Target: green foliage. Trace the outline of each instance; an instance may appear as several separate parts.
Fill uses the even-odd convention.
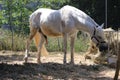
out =
[[[87,50],[89,46],[89,39],[87,38],[85,39],[82,35],[81,38],[76,39],[75,44],[75,52],[83,52],[87,51]]]
[[[68,4],[76,7],[82,10],[92,17],[98,24],[101,24],[105,22],[105,0],[0,0],[0,5],[2,5],[2,10],[0,10],[0,27],[4,24],[8,24],[14,26],[15,26],[14,32],[27,34],[29,33],[29,29],[28,28],[29,24],[28,20],[29,22],[29,15],[34,11],[39,8],[43,8],[42,7],[46,8],[59,9],[64,5]],[[108,26],[116,26],[118,27],[114,27],[112,28],[116,28],[114,29],[119,28],[120,23],[119,22],[120,17],[119,16],[120,11],[119,8],[120,1],[118,0],[112,1],[114,0],[107,0],[108,2]],[[112,20],[111,18],[112,16]]]
[[[0,0],[0,4],[2,4],[3,10],[0,11],[0,20],[1,18],[0,22],[0,26],[2,26],[4,24],[8,24],[12,26],[12,28],[14,31],[15,32],[20,34],[20,33],[24,34],[28,34],[29,32],[28,25],[29,27],[29,15],[34,11],[39,8],[43,7],[46,8],[44,7],[48,8],[59,9],[63,4],[64,2],[65,4],[66,0],[2,0],[1,2]],[[13,28],[14,25],[14,30]]]

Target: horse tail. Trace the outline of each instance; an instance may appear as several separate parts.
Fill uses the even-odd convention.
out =
[[[37,49],[38,50],[39,43],[41,39],[40,35],[41,35],[38,31],[34,37],[34,41]],[[41,49],[41,56],[48,56],[49,54],[49,53],[46,48],[44,44],[43,45]]]
[[[39,25],[38,29],[38,32],[44,36],[46,43],[47,45],[48,43],[47,37],[42,31],[40,25],[40,17],[42,13],[40,13],[42,12],[38,13],[36,17],[39,19],[38,22],[39,20],[38,24],[39,22],[38,27]]]
[[[38,32],[43,35],[46,41],[46,44],[48,44],[47,36],[44,34],[43,33],[39,27]]]

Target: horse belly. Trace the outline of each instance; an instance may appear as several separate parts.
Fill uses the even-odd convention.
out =
[[[41,28],[43,33],[47,36],[55,37],[60,36],[62,36],[62,34],[58,29],[57,31],[54,27],[46,26],[42,26],[42,28]]]

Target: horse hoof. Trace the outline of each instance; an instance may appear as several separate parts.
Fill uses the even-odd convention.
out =
[[[67,62],[65,61],[62,62],[65,64],[67,64]]]
[[[24,57],[24,63],[27,63],[28,58],[26,57]]]
[[[40,64],[42,62],[39,60],[37,60],[37,63]]]
[[[70,61],[69,64],[74,65],[74,62],[72,61]]]

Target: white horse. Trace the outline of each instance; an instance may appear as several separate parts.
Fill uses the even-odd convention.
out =
[[[66,63],[67,44],[67,38],[70,37],[71,39],[71,45],[70,43],[71,49],[71,59],[70,63],[73,63],[74,65],[74,53],[73,55],[74,49],[74,43],[76,32],[81,31],[79,30],[84,31],[89,33],[93,42],[99,47],[100,51],[104,49],[105,49],[106,51],[107,47],[106,43],[107,44],[104,40],[104,36],[103,31],[102,29],[103,25],[99,26],[94,20],[82,11],[74,7],[67,5],[58,10],[54,10],[43,8],[41,8],[32,13],[30,16],[29,23],[30,21],[30,34],[29,38],[27,42],[25,56],[25,62],[27,62],[29,49],[29,46],[32,39],[38,30],[41,34],[41,38],[40,43],[38,47],[39,48],[38,51],[37,62],[40,63],[41,51],[41,47],[42,47],[44,43],[47,38],[46,36],[50,36],[55,37],[61,36],[63,37],[64,49],[64,58],[63,63]]]

